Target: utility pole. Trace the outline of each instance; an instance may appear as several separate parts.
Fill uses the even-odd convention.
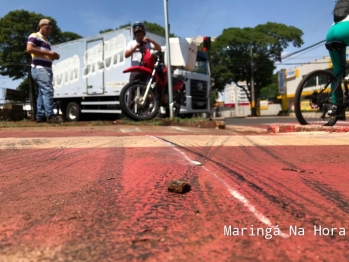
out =
[[[254,67],[253,56],[252,45],[252,41],[250,47],[251,65],[251,116],[256,116],[255,99],[254,82]]]
[[[168,11],[168,0],[164,0],[164,4],[165,22],[166,44],[166,55],[168,71],[168,83],[169,101],[170,119],[173,119],[173,98],[172,79],[172,75],[170,53],[169,34],[169,30]]]

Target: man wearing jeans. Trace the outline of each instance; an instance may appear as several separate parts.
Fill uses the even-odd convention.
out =
[[[33,78],[38,85],[38,93],[37,106],[36,121],[37,123],[41,122],[56,123],[62,122],[62,119],[54,115],[53,109],[54,107],[53,97],[54,91],[52,83],[52,61],[60,59],[60,55],[52,51],[47,38],[50,34],[52,29],[52,23],[47,19],[41,19],[37,29],[38,33],[32,33],[28,38],[26,51],[32,55],[31,72]]]

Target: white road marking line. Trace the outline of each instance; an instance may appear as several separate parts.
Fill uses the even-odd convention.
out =
[[[182,128],[175,126],[174,126],[171,128],[178,130],[186,132],[189,130]]]
[[[231,187],[222,179],[214,173],[205,167],[201,167],[205,170],[212,175],[222,183],[228,190],[233,197],[241,202],[258,220],[266,225],[271,228],[276,229],[276,227],[272,224],[270,220],[261,213],[257,211],[255,207],[251,204],[249,202],[244,196],[237,191]],[[284,233],[280,230],[280,235],[284,238],[289,238],[289,235],[288,235]]]
[[[173,148],[173,149],[183,155],[184,158],[191,163],[195,165],[201,166],[201,163],[200,162],[189,159],[189,158],[185,153],[174,147]]]

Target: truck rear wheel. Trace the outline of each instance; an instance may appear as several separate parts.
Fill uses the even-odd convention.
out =
[[[81,108],[79,104],[75,102],[71,102],[67,105],[66,112],[66,120],[70,122],[77,121],[79,120],[81,111]]]

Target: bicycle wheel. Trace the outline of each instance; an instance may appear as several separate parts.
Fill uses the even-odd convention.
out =
[[[333,126],[337,121],[338,117],[337,115],[340,108],[335,109],[335,104],[343,104],[343,91],[341,86],[335,89],[335,94],[331,90],[331,83],[334,87],[337,79],[332,73],[324,70],[317,70],[310,73],[304,77],[298,86],[295,95],[295,112],[298,122],[302,125],[310,125]],[[336,101],[333,101],[333,96],[335,95]]]

